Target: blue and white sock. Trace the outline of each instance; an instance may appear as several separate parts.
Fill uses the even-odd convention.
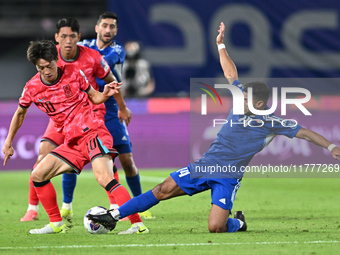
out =
[[[157,204],[159,203],[159,202],[153,194],[151,190],[145,193],[144,193],[139,196],[133,198],[118,208],[118,210],[111,212],[111,215],[117,220],[124,218],[132,214],[145,211]]]
[[[228,226],[227,232],[231,233],[234,232],[235,232],[241,228],[241,221],[237,219],[233,218],[228,218],[227,223],[227,228]],[[243,221],[242,224],[243,226]]]

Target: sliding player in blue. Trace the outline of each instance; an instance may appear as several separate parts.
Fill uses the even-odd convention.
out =
[[[255,115],[249,110],[247,100],[248,89],[251,88],[253,92],[253,107],[258,110],[264,110],[270,95],[270,88],[262,82],[252,82],[242,86],[238,80],[237,70],[233,62],[228,55],[223,42],[225,26],[221,23],[216,41],[218,48],[221,65],[225,76],[230,83],[243,89],[245,101],[244,115],[234,115],[232,109],[229,115],[227,123],[223,125],[216,138],[202,158],[186,167],[178,170],[170,174],[163,183],[159,184],[151,190],[129,201],[115,210],[108,210],[106,214],[87,216],[92,220],[101,224],[108,229],[114,228],[118,220],[131,214],[146,210],[164,200],[183,195],[193,195],[207,190],[211,190],[212,205],[209,217],[208,227],[209,231],[214,233],[246,231],[247,227],[243,211],[237,211],[233,218],[229,218],[237,191],[244,173],[244,169],[256,153],[260,152],[265,146],[269,144],[276,135],[284,135],[290,138],[295,137],[306,140],[331,151],[333,158],[339,160],[340,148],[330,142],[320,135],[299,125],[289,125],[289,121],[284,128],[280,122],[271,121],[275,114],[265,115]],[[215,174],[205,173],[197,173],[197,169],[203,169],[210,166],[229,167],[230,171]],[[246,125],[230,125],[231,120],[235,123],[245,119],[252,122],[252,126]],[[260,127],[252,127],[260,122]]]

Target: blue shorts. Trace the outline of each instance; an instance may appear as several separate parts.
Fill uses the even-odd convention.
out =
[[[236,194],[240,186],[241,186],[240,179],[232,178],[190,178],[190,172],[189,167],[185,167],[174,172],[170,174],[170,175],[181,189],[186,192],[190,196],[199,193],[203,191],[211,189],[211,203],[217,205],[223,209],[231,211]]]
[[[105,115],[105,124],[107,128],[111,134],[113,138],[113,146],[120,154],[131,153],[132,153],[132,148],[128,133],[125,124],[121,123],[118,117],[107,116],[109,117],[108,119]]]

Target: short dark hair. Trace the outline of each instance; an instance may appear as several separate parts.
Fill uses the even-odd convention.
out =
[[[108,19],[106,18],[115,19],[117,24],[118,24],[118,17],[115,13],[107,11],[105,12],[99,16],[99,17],[97,21],[97,25],[99,25],[102,19]]]
[[[73,18],[63,18],[58,21],[56,25],[57,33],[59,33],[61,28],[64,27],[70,27],[73,32],[77,32],[79,35],[79,28],[80,28],[79,24],[77,20]]]
[[[270,96],[271,90],[268,85],[262,82],[258,81],[253,81],[255,82],[251,82],[244,85],[243,90],[248,93],[248,88],[250,88],[251,86],[252,90],[253,98],[258,101],[263,101],[266,105]]]
[[[27,51],[27,59],[35,65],[39,59],[43,59],[49,62],[51,62],[58,59],[58,53],[57,49],[55,45],[52,41],[48,40],[42,40],[40,41],[31,41]]]

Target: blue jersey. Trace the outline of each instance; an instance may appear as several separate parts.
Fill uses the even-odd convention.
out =
[[[292,139],[301,128],[301,126],[297,124],[275,116],[274,114],[253,116],[245,115],[234,115],[232,109],[225,123],[222,127],[215,140],[211,145],[208,151],[204,153],[203,157],[191,165],[190,163],[191,177],[205,177],[209,176],[207,172],[209,167],[215,167],[215,173],[210,175],[213,178],[219,177],[234,178],[242,178],[244,169],[248,164],[255,154],[259,152],[272,141],[276,135],[284,135]],[[233,85],[240,85],[239,81],[235,81]],[[216,168],[223,173],[218,174]]]
[[[116,41],[112,41],[111,45],[101,50],[97,47],[96,43],[97,39],[90,40],[84,40],[81,44],[97,51],[101,54],[110,66],[112,72],[119,82],[121,82],[122,68],[125,58],[126,53],[122,45]],[[106,118],[117,117],[118,107],[117,103],[114,97],[110,97],[105,103],[106,109]],[[102,79],[97,78],[97,83],[101,92],[106,84]]]

